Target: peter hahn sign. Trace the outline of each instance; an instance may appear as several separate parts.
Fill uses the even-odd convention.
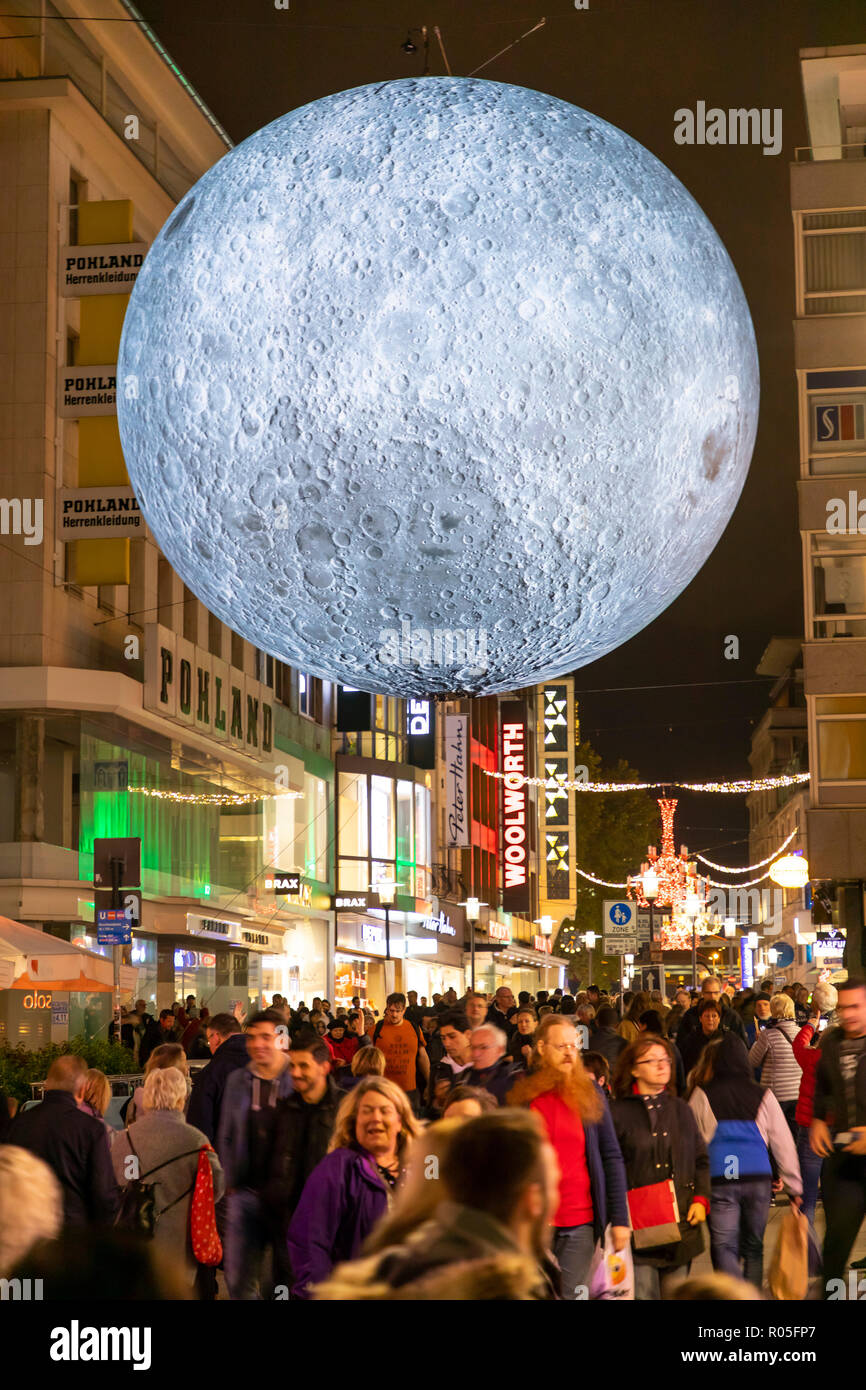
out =
[[[144,707],[177,722],[206,733],[258,760],[270,759],[273,751],[273,698],[271,690],[208,652],[157,624],[145,625],[145,660]]]

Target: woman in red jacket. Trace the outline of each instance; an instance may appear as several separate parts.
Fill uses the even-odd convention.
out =
[[[800,1030],[792,1043],[794,1054],[802,1069],[802,1078],[794,1117],[797,1125],[796,1143],[803,1184],[803,1201],[802,1208],[811,1224],[814,1220],[823,1158],[812,1151],[809,1141],[809,1129],[813,1116],[813,1102],[815,1086],[815,1075],[820,1054],[818,1043],[821,1035],[820,1020],[835,1009],[838,997],[836,989],[831,985],[822,983],[816,986],[812,995],[812,1017]]]

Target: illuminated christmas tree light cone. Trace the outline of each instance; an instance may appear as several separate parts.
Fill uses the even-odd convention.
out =
[[[693,921],[686,911],[686,899],[691,894],[696,894],[703,904],[707,899],[707,884],[696,875],[694,864],[689,863],[687,846],[682,845],[678,854],[675,849],[674,822],[677,800],[659,798],[662,826],[661,855],[655,846],[648,847],[648,861],[642,864],[640,875],[628,877],[628,896],[635,899],[641,909],[649,909],[649,904],[643,892],[643,874],[651,867],[658,877],[658,892],[652,904],[662,920],[660,943],[662,950],[684,950],[692,948]]]

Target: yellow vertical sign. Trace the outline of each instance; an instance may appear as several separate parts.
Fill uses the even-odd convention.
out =
[[[118,428],[116,415],[82,417],[78,422],[79,442],[78,487],[94,487],[129,484]],[[88,295],[80,300],[80,329],[77,366],[117,363],[122,326],[129,295]],[[83,539],[74,542],[73,577],[78,586],[129,583],[130,538]],[[83,202],[78,209],[79,245],[94,245],[133,241],[133,207],[130,200]]]

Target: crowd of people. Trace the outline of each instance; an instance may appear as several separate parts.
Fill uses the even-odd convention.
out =
[[[325,998],[291,1008],[281,995],[257,1013],[209,1013],[192,998],[154,1017],[141,999],[120,1023],[145,1075],[116,1131],[105,1122],[111,1084],[74,1054],[62,1056],[51,1066],[42,1103],[12,1120],[0,1146],[0,1276],[65,1268],[57,1252],[86,1233],[109,1253],[146,1248],[164,1296],[216,1299],[224,1287],[230,1299],[583,1299],[590,1295],[601,1250],[630,1254],[636,1299],[761,1297],[765,1232],[773,1202],[788,1202],[813,1219],[820,1192],[824,1207],[823,1284],[843,1277],[866,1210],[866,981],[850,978],[842,984],[738,990],[709,975],[697,991],[679,990],[670,1004],[659,991],[611,996],[595,985],[580,993],[449,992],[427,999],[391,993],[380,1017],[358,998],[334,1010]],[[691,1266],[705,1249],[705,1230],[716,1282],[690,1278]],[[189,1063],[206,1050],[208,1064],[191,1078]]]

